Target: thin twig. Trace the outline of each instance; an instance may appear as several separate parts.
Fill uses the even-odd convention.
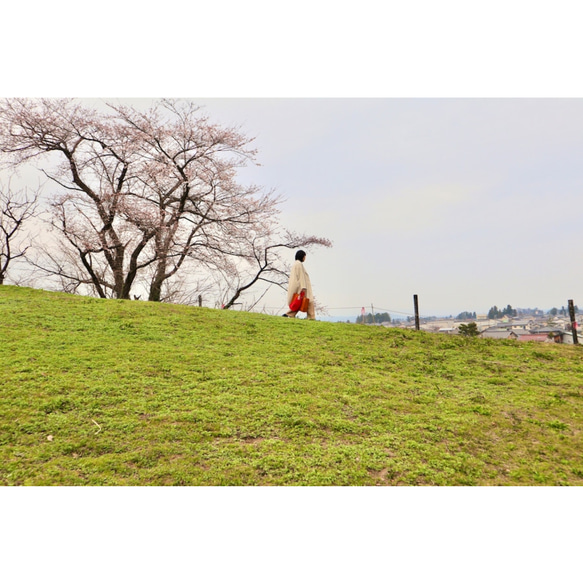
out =
[[[98,431],[95,432],[95,434],[98,434],[101,430],[102,429],[100,425],[94,420],[92,418],[92,422],[98,427]]]

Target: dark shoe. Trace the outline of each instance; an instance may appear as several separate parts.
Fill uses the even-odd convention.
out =
[[[290,317],[286,314],[281,315],[284,317]]]

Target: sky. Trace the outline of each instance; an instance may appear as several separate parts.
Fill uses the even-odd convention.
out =
[[[197,99],[211,118],[226,124],[239,124],[248,135],[255,136],[260,165],[242,176],[283,194],[282,223],[295,230],[330,238],[335,246],[311,251],[305,264],[313,283],[315,295],[333,316],[354,315],[354,308],[364,307],[412,314],[413,294],[418,295],[422,315],[447,315],[467,311],[485,313],[492,305],[549,309],[583,297],[583,271],[579,268],[582,250],[580,229],[583,209],[583,99],[380,98],[320,99]]]
[[[331,239],[334,247],[311,249],[305,262],[317,300],[323,307],[321,318],[354,319],[362,311],[390,312],[394,319],[413,315],[413,294],[418,296],[421,316],[454,316],[463,311],[485,314],[491,306],[545,309],[566,306],[569,298],[583,305],[583,271],[580,267],[583,206],[583,99],[568,98],[192,98],[213,121],[237,128],[254,139],[258,163],[240,171],[241,182],[254,182],[283,196],[280,219],[286,228]],[[271,290],[259,307],[275,313],[285,309],[285,293],[277,288]],[[122,99],[143,108],[152,101],[148,98]]]
[[[583,212],[583,99],[571,98],[192,98],[213,121],[237,128],[254,139],[259,165],[251,165],[239,173],[242,182],[253,182],[282,195],[280,223],[291,230],[332,239],[333,248],[315,248],[308,253],[305,266],[311,278],[317,301],[325,308],[320,317],[354,319],[363,307],[368,311],[389,311],[394,319],[413,315],[413,294],[418,296],[421,316],[454,316],[464,311],[486,314],[491,306],[547,309],[566,306],[569,298],[583,305],[583,271],[581,267],[581,219]],[[259,306],[273,312],[285,310],[285,293],[276,287]],[[151,99],[123,99],[143,108]]]

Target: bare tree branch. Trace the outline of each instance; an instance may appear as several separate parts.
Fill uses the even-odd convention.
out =
[[[38,203],[38,191],[30,196],[27,190],[14,191],[9,187],[0,186],[0,286],[5,281],[10,264],[17,259],[25,256],[30,246],[19,238],[27,221],[36,214]]]

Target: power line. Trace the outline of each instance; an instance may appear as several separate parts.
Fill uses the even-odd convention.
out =
[[[402,315],[413,316],[414,314],[407,312],[403,312],[398,310],[390,309],[382,307],[376,307],[376,311],[382,311],[390,313],[398,314]],[[328,310],[361,310],[362,306],[357,307],[351,306],[353,307],[337,307],[333,308],[329,307],[325,308]]]
[[[390,309],[382,307],[377,307],[376,310],[386,312],[390,314],[395,314],[407,316],[414,317],[414,314],[410,312],[404,312],[397,310]],[[337,310],[362,310],[363,306],[350,306],[348,307],[326,307],[325,309],[326,311]],[[285,309],[286,306],[282,306],[277,308],[273,307],[266,307],[266,309],[275,310],[281,309]],[[427,316],[421,316],[423,318]]]

